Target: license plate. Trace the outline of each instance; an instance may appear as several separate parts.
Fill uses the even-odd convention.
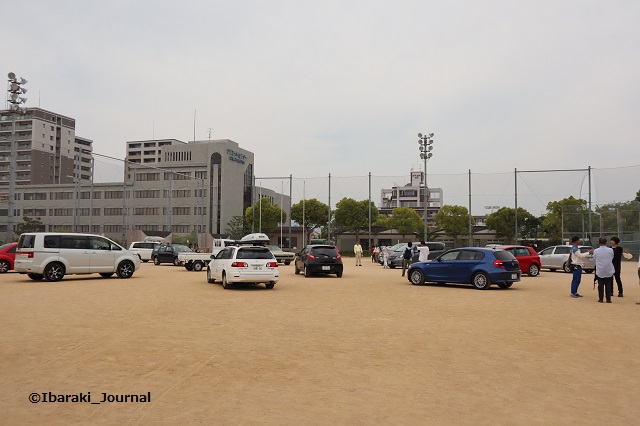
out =
[[[516,279],[518,278],[518,274],[517,273],[513,273],[511,277],[513,278],[511,279]]]
[[[253,266],[253,270],[262,270],[262,266]]]
[[[322,270],[327,271],[331,270],[331,267],[329,266],[324,266],[323,265]]]

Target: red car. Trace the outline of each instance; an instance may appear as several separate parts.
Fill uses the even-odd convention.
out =
[[[531,247],[515,245],[505,245],[496,247],[509,252],[515,256],[519,263],[521,271],[533,277],[539,275],[541,267],[541,262],[538,253]]]
[[[0,273],[5,273],[10,270],[14,269],[14,263],[16,254],[17,242],[13,242],[0,246]]]

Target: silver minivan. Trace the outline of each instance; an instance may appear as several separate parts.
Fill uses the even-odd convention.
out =
[[[566,245],[559,245],[557,246],[553,246],[546,248],[538,253],[540,257],[541,267],[544,269],[548,269],[552,272],[561,269],[566,272],[570,272],[567,262],[572,246]],[[592,255],[584,259],[584,266],[583,271],[587,273],[592,273],[595,269],[595,262]],[[579,250],[583,253],[587,252],[593,248],[589,246],[579,246]]]
[[[24,233],[19,237],[14,269],[20,273],[27,274],[32,280],[40,280],[45,279],[53,282],[61,280],[65,274],[87,274],[98,273],[104,277],[111,277],[114,273],[121,278],[130,278],[140,266],[140,260],[138,256],[133,254],[116,243],[102,236],[90,234],[68,233],[48,233]]]

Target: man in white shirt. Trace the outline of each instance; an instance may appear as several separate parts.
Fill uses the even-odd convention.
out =
[[[362,266],[362,263],[361,263],[363,251],[362,246],[361,246],[359,241],[356,241],[356,243],[354,246],[354,252],[356,259],[356,266]]]
[[[430,252],[429,248],[424,241],[422,241],[420,247],[418,248],[419,252],[419,262],[424,262],[428,261],[428,257]]]
[[[580,237],[574,235],[571,240],[572,241],[571,254],[571,261],[574,266],[572,273],[571,292],[571,297],[574,298],[584,297],[578,293],[578,289],[581,282],[582,272],[584,265],[584,258],[588,257],[592,253],[588,252],[582,253],[579,248],[580,243],[581,245]]]
[[[596,266],[596,273],[598,281],[599,304],[603,302],[603,293],[606,297],[606,302],[611,304],[611,298],[613,291],[613,278],[615,271],[613,263],[614,253],[613,249],[606,246],[608,240],[604,237],[599,239],[599,247],[594,250],[593,254]]]

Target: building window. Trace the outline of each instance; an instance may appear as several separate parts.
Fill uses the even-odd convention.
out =
[[[138,207],[134,208],[134,215],[151,216],[155,216],[159,215],[159,208],[157,207]]]
[[[105,206],[104,211],[104,216],[119,216],[123,215],[123,208],[117,207],[119,208],[106,208]]]
[[[200,179],[207,179],[207,172],[206,170],[204,171],[196,171],[195,174],[195,178]]]
[[[105,194],[105,199],[122,199],[123,197],[123,191],[111,191],[107,190],[103,193]]]
[[[160,196],[160,190],[136,190],[134,193],[135,198],[159,198]]]
[[[49,209],[49,216],[72,216],[73,214],[73,209],[71,208],[60,208],[58,209]]]
[[[177,233],[189,233],[191,232],[190,225],[173,225],[172,228],[172,232]]]
[[[34,200],[46,200],[47,198],[47,194],[45,193],[25,193],[24,195],[24,199],[25,201]]]
[[[104,233],[121,233],[122,231],[122,225],[104,225],[103,230],[104,228]]]

